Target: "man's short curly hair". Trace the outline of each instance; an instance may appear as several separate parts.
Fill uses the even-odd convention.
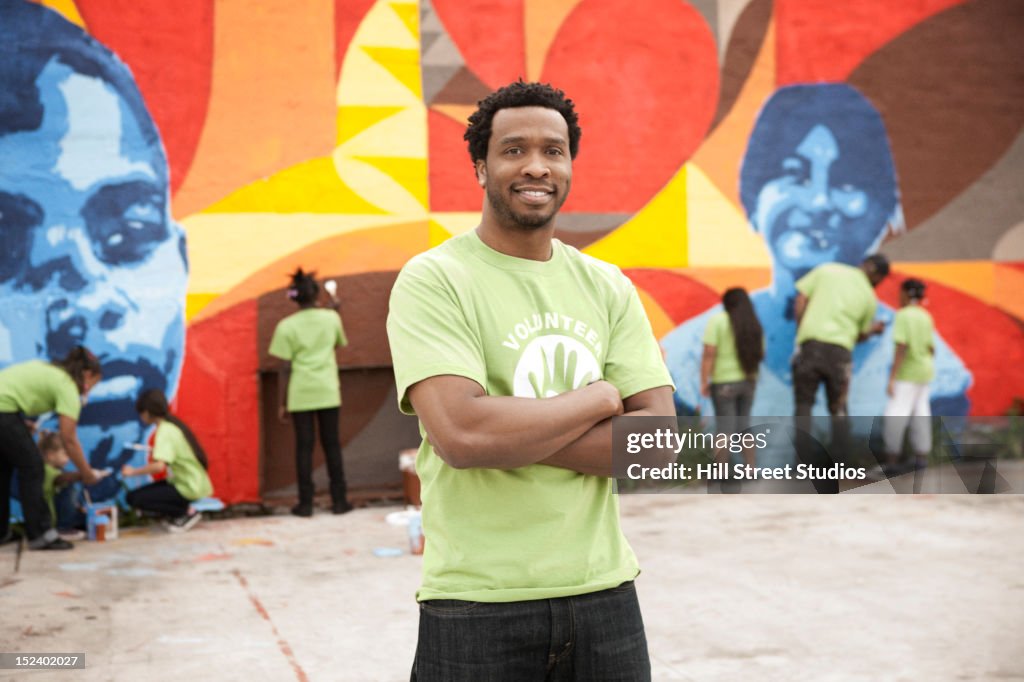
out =
[[[518,81],[500,88],[479,102],[477,111],[468,118],[469,124],[464,135],[473,162],[485,159],[492,130],[492,122],[496,113],[502,109],[537,106],[558,111],[566,121],[569,134],[569,145],[570,157],[574,159],[577,155],[582,131],[579,125],[573,101],[565,96],[564,92],[546,83],[529,83]]]

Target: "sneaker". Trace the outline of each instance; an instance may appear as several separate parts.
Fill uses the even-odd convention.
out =
[[[198,512],[191,512],[191,513],[172,519],[167,525],[167,531],[174,533],[182,533],[186,532],[195,526],[201,520],[201,514]]]
[[[86,532],[82,530],[71,528],[73,529],[58,529],[58,533],[61,538],[68,541],[85,540],[87,536]]]
[[[346,501],[342,503],[335,503],[332,507],[332,513],[337,515],[347,513],[353,510],[354,508],[351,504]]]
[[[70,542],[59,537],[38,545],[29,544],[29,548],[33,550],[69,550],[74,548],[74,545]]]
[[[296,504],[290,511],[291,514],[300,517],[311,517],[313,514],[313,509],[311,505]]]

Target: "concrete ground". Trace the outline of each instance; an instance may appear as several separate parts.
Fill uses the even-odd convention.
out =
[[[644,569],[637,583],[646,623],[655,680],[752,680],[895,681],[1024,680],[1024,498],[1020,495],[623,495],[623,525]],[[170,535],[157,528],[137,529],[107,543],[80,542],[71,552],[25,552],[15,573],[15,548],[0,547],[0,652],[85,652],[87,669],[71,671],[0,671],[0,680],[126,680],[365,681],[407,679],[416,641],[417,608],[413,600],[422,559],[408,554],[405,529],[386,524],[385,516],[399,507],[374,507],[337,517],[319,512],[312,520],[281,516],[205,521],[185,535]],[[374,548],[405,549],[399,557],[377,557]]]

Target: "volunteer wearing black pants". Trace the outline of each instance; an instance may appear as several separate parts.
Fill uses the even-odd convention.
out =
[[[53,364],[38,360],[21,363],[0,370],[0,542],[10,541],[9,514],[11,480],[14,472],[18,472],[19,496],[23,511],[25,531],[30,549],[71,549],[73,544],[60,538],[54,529],[43,493],[44,467],[42,456],[25,421],[25,417],[34,417],[47,412],[56,412],[59,416],[59,430],[68,455],[82,475],[83,484],[92,485],[101,478],[91,467],[85,457],[77,436],[77,423],[81,410],[82,398],[101,378],[100,362],[91,352],[80,346],[73,349],[64,360]]]

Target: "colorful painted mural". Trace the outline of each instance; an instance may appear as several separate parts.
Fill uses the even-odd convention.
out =
[[[729,285],[750,288],[770,337],[757,411],[784,414],[791,404],[786,366],[794,330],[787,314],[794,278],[818,261],[848,261],[879,248],[894,260],[895,275],[878,289],[890,315],[902,275],[925,278],[941,342],[936,408],[946,413],[1000,414],[1024,391],[1024,136],[1023,17],[1013,0],[834,3],[828,0],[332,0],[228,0],[176,3],[118,0],[0,0],[0,102],[0,365],[54,354],[75,339],[98,347],[110,377],[83,416],[94,466],[116,465],[142,433],[126,402],[142,384],[164,386],[206,446],[218,495],[230,503],[288,490],[289,443],[273,426],[274,361],[266,354],[267,334],[281,314],[287,273],[299,264],[337,280],[351,345],[339,354],[346,384],[341,426],[353,485],[386,486],[398,480],[397,450],[416,434],[396,413],[384,327],[387,292],[397,270],[414,254],[475,226],[482,201],[461,133],[477,99],[515,78],[553,82],[575,99],[584,131],[571,194],[559,219],[559,238],[623,268],[637,286],[677,383],[680,410],[697,409],[696,363],[703,320]],[[885,397],[880,380],[891,358],[891,338],[858,348],[851,411],[876,414]]]

